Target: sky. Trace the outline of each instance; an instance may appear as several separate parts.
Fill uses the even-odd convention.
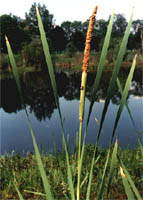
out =
[[[114,8],[117,15],[119,13],[124,15],[124,16],[127,20],[128,21],[133,5],[135,8],[134,16],[133,20],[139,19],[143,19],[143,5],[142,0],[21,0],[3,0],[2,2],[1,0],[0,11],[0,15],[12,13],[12,14],[22,18],[24,19],[25,15],[25,12],[29,12],[29,10],[31,6],[34,2],[39,3],[42,5],[45,4],[50,13],[54,15],[55,23],[55,24],[59,25],[63,22],[68,20],[72,22],[76,20],[77,21],[81,21],[83,22],[87,20],[90,16],[95,6],[98,5],[98,10],[97,14],[96,19],[103,19],[107,20],[112,12]]]

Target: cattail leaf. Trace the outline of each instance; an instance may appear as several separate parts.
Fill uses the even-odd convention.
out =
[[[97,90],[101,79],[103,68],[104,66],[107,53],[107,51],[108,49],[111,36],[113,22],[114,16],[114,10],[110,19],[110,20],[107,31],[104,42],[100,58],[97,70],[97,73],[95,81],[93,85],[92,93],[91,96],[91,100],[88,116],[87,121],[87,125],[88,125],[92,109],[95,99]]]
[[[37,195],[42,196],[46,196],[46,195],[40,192],[36,192],[28,190],[24,190],[24,192],[25,192]]]
[[[28,113],[25,106],[24,107],[26,114],[28,122],[29,127],[31,134],[33,142],[34,150],[35,150],[35,154],[39,168],[41,175],[41,176],[43,183],[46,195],[47,200],[48,199],[52,199],[51,200],[53,199],[49,183],[47,179],[46,175],[41,159],[40,155],[36,141],[32,128],[31,123],[29,119]],[[23,100],[22,93],[19,76],[17,68],[13,54],[13,53],[7,38],[6,39],[6,43],[7,47],[10,60],[14,74],[14,78],[15,78],[19,93],[21,100],[22,104],[24,102]]]
[[[20,101],[21,99],[22,104],[24,104],[22,96],[22,91],[21,93],[22,89],[21,91],[20,78],[19,77],[17,68],[15,60],[13,54],[10,43],[9,42],[7,37],[5,35],[6,43],[7,48],[10,61],[12,67],[12,71],[15,79],[18,90],[20,97]]]
[[[131,83],[133,75],[135,69],[136,61],[136,54],[135,57],[133,61],[132,68],[131,66],[130,72],[127,79],[124,90],[122,94],[122,98],[121,99],[119,108],[117,114],[115,121],[113,130],[112,134],[111,143],[112,143],[116,128],[117,128],[117,125],[119,121],[121,114],[123,110],[123,108],[126,102],[126,100],[128,93]]]
[[[24,200],[24,199],[18,188],[14,182],[14,184],[15,188],[18,194],[19,200]]]
[[[54,199],[52,195],[51,188],[47,178],[46,173],[44,169],[44,168],[41,158],[37,143],[35,137],[31,124],[31,123],[28,119],[28,122],[32,138],[33,142],[33,144],[35,151],[36,160],[37,160],[40,172],[44,187],[46,195],[47,200],[49,199],[53,200],[51,199]]]
[[[65,149],[66,156],[67,168],[67,174],[69,187],[71,195],[71,199],[74,200],[75,200],[74,186],[73,182],[71,169],[69,160],[69,156],[67,148],[67,146],[64,135],[63,133],[63,141]]]
[[[128,197],[128,199],[134,200],[135,199],[129,184],[125,175],[123,171],[122,167],[120,167],[120,171],[123,182],[123,183],[127,197]]]
[[[138,200],[141,200],[142,199],[139,193],[139,192],[136,187],[132,179],[125,166],[122,161],[119,157],[118,155],[117,157],[121,165],[121,167],[122,167],[125,174],[126,178],[130,184],[130,185],[132,188],[132,189],[134,192]]]
[[[87,186],[86,200],[90,200],[91,189],[91,185],[93,174],[93,168],[97,161],[99,160],[100,156],[101,155],[98,156],[96,160],[95,161],[95,157],[96,147],[93,154],[93,156],[91,166],[89,177],[88,188]]]
[[[138,142],[141,152],[142,158],[143,161],[143,144],[141,138],[143,135],[143,130],[142,132],[136,131]],[[142,134],[142,136],[141,136],[141,135],[138,134]]]
[[[99,199],[102,200],[103,198],[105,183],[106,173],[109,160],[110,153],[111,149],[109,148],[106,161],[105,164],[103,174],[102,173],[102,178],[99,192]]]
[[[125,105],[126,107],[130,118],[135,129],[136,130],[137,130],[136,127],[134,120],[128,105],[126,100]],[[117,83],[119,90],[122,96],[123,91],[119,78],[117,78]]]
[[[108,194],[110,190],[111,180],[112,182],[112,177],[114,169],[115,164],[117,159],[117,152],[118,144],[117,140],[116,140],[113,151],[111,161],[109,174],[109,178],[107,186],[107,194]]]
[[[132,114],[129,107],[127,103],[127,102],[126,100],[125,105],[129,114],[131,120],[136,132],[139,146],[141,150],[142,158],[143,160],[143,145],[140,138],[139,133],[139,132],[136,127]],[[123,90],[120,82],[118,78],[117,79],[117,84],[121,94],[123,95]]]
[[[59,114],[61,121],[62,128],[63,128],[63,124],[62,119],[61,112],[59,104],[59,100],[57,90],[56,82],[54,72],[53,66],[50,54],[48,43],[46,37],[46,36],[42,22],[40,14],[38,9],[36,6],[36,11],[38,22],[39,29],[42,43],[43,48],[45,56],[46,62],[48,69],[49,73],[52,86],[54,94],[55,100],[59,113]]]
[[[134,8],[133,8],[129,22],[124,36],[120,47],[116,62],[115,63],[114,70],[113,70],[111,79],[109,85],[107,92],[107,96],[105,102],[102,114],[101,119],[100,125],[97,137],[97,142],[99,139],[102,128],[104,120],[106,115],[110,100],[111,99],[113,90],[114,90],[118,75],[120,68],[123,58],[126,48],[128,40],[128,39],[130,32],[131,25],[134,11]]]

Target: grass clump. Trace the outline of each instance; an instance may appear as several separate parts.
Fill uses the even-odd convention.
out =
[[[46,197],[39,195],[44,193],[42,182],[36,159],[34,155],[30,153],[25,157],[19,154],[15,155],[8,155],[0,158],[1,167],[1,192],[0,194],[2,199],[13,199],[18,198],[18,194],[13,186],[13,181],[15,177],[17,187],[20,189],[20,190],[24,199],[43,199]],[[56,155],[48,155],[44,153],[40,155],[50,184],[54,195],[56,199],[67,199],[64,197],[68,196],[70,199],[70,193],[68,185],[67,176],[67,170],[65,166],[66,158],[65,154],[61,153],[57,153]],[[142,174],[143,168],[143,164],[141,160],[141,152],[139,148],[135,149],[122,149],[118,148],[118,154],[127,168],[134,181],[135,185],[137,186],[140,193],[142,196],[142,189],[143,179]],[[90,198],[92,199],[99,194],[99,188],[105,163],[108,150],[106,149],[98,149],[95,157],[95,161],[99,154],[101,156],[96,163],[93,168],[93,176],[91,184],[91,194]],[[90,170],[94,149],[94,145],[86,145],[82,164],[81,181],[81,190],[80,199],[86,199],[86,194],[88,183],[88,177]],[[120,163],[117,161],[114,167],[113,177],[112,179],[111,188],[108,197],[108,199],[126,199],[124,188],[120,174]],[[76,185],[77,169],[75,166],[76,162],[76,155],[70,155],[69,158],[74,180],[75,180],[74,189]],[[107,199],[107,182],[106,180],[106,184],[104,198]],[[109,172],[109,165],[107,170]],[[108,181],[108,175],[107,178]]]

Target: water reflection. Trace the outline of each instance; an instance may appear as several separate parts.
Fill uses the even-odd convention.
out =
[[[44,120],[48,117],[50,119],[53,113],[56,108],[54,97],[48,74],[42,73],[23,73],[25,74],[21,77],[21,81],[22,87],[24,100],[25,104],[29,107],[31,113],[33,111],[35,115],[38,120]],[[81,73],[75,73],[65,72],[61,71],[61,72],[56,73],[56,78],[57,86],[59,97],[64,97],[68,101],[75,100],[79,100],[80,94],[80,83]],[[6,78],[6,79],[1,80],[1,107],[4,111],[8,113],[12,113],[12,112],[16,113],[22,109],[22,105],[21,105],[19,96],[17,90],[16,84],[14,79],[10,78],[10,79]],[[136,98],[143,97],[142,71],[141,70],[136,70],[134,75],[132,84],[129,92],[128,99],[133,94]],[[111,72],[104,73],[97,92],[96,98],[95,102],[100,102],[105,100],[107,90],[109,82],[111,76]],[[95,72],[88,72],[87,84],[86,93],[86,97],[90,102],[90,97],[92,85],[93,85],[96,74]],[[118,105],[120,103],[121,95],[118,89],[116,87],[111,98],[112,104]],[[119,77],[121,82],[122,87],[124,87],[128,73],[128,69],[121,72]]]
[[[52,152],[55,144],[58,150],[62,150],[62,131],[58,113],[55,102],[49,78],[47,73],[24,73],[21,77],[21,81],[24,100],[28,110],[35,135],[39,147],[48,152]],[[13,150],[26,153],[28,151],[33,151],[32,141],[28,126],[26,117],[20,101],[15,82],[12,77],[7,75],[4,79],[1,80],[1,106],[0,110],[1,114],[1,154],[7,152],[9,153]],[[79,108],[80,86],[81,73],[77,72],[72,73],[67,71],[60,71],[56,73],[56,79],[59,97],[60,106],[64,120],[65,136],[69,134],[70,140],[70,148],[72,149],[74,145],[76,136],[79,126],[78,112]],[[96,97],[88,128],[86,142],[92,144],[96,142],[97,133],[99,128],[96,123],[95,118],[100,121],[106,95],[107,90],[111,75],[111,72],[107,72],[103,74]],[[134,119],[136,126],[139,130],[143,130],[142,120],[143,118],[143,95],[142,72],[141,70],[136,70],[134,75],[133,80],[128,97],[128,103]],[[126,108],[125,108],[121,116],[116,132],[115,137],[118,137],[120,146],[130,147],[134,148],[137,144],[137,140],[135,131]],[[99,146],[108,147],[114,123],[121,97],[120,93],[116,87],[113,94],[103,126],[104,132],[102,132],[99,142]],[[87,115],[90,103],[90,96],[93,83],[97,73],[89,72],[88,74],[86,95],[85,104],[85,119],[87,119]],[[124,87],[127,77],[129,71],[127,70],[121,71],[119,78],[121,82],[122,87]]]

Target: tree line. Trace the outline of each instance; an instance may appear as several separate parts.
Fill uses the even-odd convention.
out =
[[[23,19],[17,16],[11,14],[7,15],[0,15],[1,37],[1,52],[6,53],[7,51],[5,41],[5,35],[7,35],[11,44],[14,53],[17,53],[23,51],[23,55],[26,56],[31,49],[38,51],[38,48],[41,48],[41,45],[39,36],[39,32],[36,15],[35,6],[38,6],[42,19],[47,38],[51,52],[60,52],[67,51],[71,52],[82,51],[84,50],[85,40],[87,30],[88,26],[88,20],[84,22],[78,21],[71,22],[69,21],[65,21],[59,26],[55,24],[54,15],[50,13],[46,6],[34,3],[31,7],[28,13],[25,13],[25,18]],[[143,19],[140,19],[133,21],[132,25],[131,32],[128,42],[127,48],[130,50],[137,49],[143,51]],[[107,28],[109,20],[100,19],[96,20],[91,43],[91,49],[96,51],[100,51],[103,43]],[[127,23],[125,17],[121,14],[116,14],[114,20],[112,35],[112,41],[111,39],[110,49],[115,49],[120,43],[126,29]]]

